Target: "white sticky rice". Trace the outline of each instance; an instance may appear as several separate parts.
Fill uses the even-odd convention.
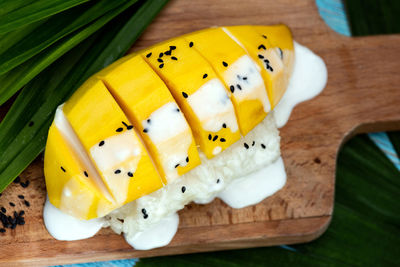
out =
[[[124,233],[125,237],[128,239],[138,233],[146,230],[160,222],[161,219],[173,214],[188,204],[193,201],[197,203],[207,203],[213,200],[225,187],[229,183],[234,179],[244,176],[261,168],[275,161],[280,155],[280,137],[272,112],[263,120],[263,122],[256,126],[249,134],[242,138],[222,153],[210,160],[209,160],[201,153],[201,165],[187,173],[180,178],[162,188],[157,191],[133,201],[114,211],[105,217],[106,222],[104,227],[110,227],[118,234]]]

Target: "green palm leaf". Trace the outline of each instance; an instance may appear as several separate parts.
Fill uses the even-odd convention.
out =
[[[92,74],[123,55],[160,10],[166,4],[167,0],[151,0],[139,5],[134,5],[107,25],[99,32],[60,58],[28,84],[24,88],[0,125],[0,192],[43,150],[48,128],[52,120],[56,107],[63,102]]]
[[[126,0],[123,5],[109,11],[92,23],[85,27],[71,34],[60,40],[47,49],[10,71],[0,76],[0,105],[9,99],[16,92],[44,69],[61,56],[94,33],[102,27],[113,18],[122,12],[138,0]]]
[[[22,26],[41,20],[45,18],[83,3],[90,0],[41,0],[35,1],[27,0],[2,0],[0,3],[0,34],[10,32]]]
[[[128,1],[115,1],[102,0],[95,2],[90,2],[70,9],[66,11],[51,17],[44,23],[25,36],[23,42],[18,42],[0,55],[0,74],[3,74],[29,59],[65,36],[82,27],[89,24],[109,11],[123,4]]]

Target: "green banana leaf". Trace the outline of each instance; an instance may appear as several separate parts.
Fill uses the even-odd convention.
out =
[[[48,129],[57,106],[65,101],[86,79],[96,72],[123,55],[165,4],[168,0],[152,0],[150,1],[142,1],[127,10],[108,24],[100,31],[77,47],[73,49],[55,62],[28,84],[21,92],[0,125],[0,192],[21,172],[27,167],[44,148]]]
[[[0,106],[4,103],[22,87],[58,58],[87,38],[102,27],[113,18],[119,14],[137,1],[138,0],[125,0],[124,4],[108,12],[89,25],[71,34],[60,40],[50,47],[12,70],[0,76]]]
[[[135,266],[139,267],[158,266],[288,266],[400,266],[400,225],[399,221],[400,207],[399,201],[400,183],[400,173],[387,158],[365,134],[352,139],[344,146],[339,155],[338,160],[334,213],[331,224],[326,232],[319,239],[306,244],[278,247],[272,247],[220,252],[141,259]]]
[[[35,1],[27,0],[2,0],[0,3],[0,34],[10,32],[22,26],[41,20],[45,18],[83,3],[90,0],[41,0]]]
[[[128,1],[115,1],[101,0],[94,2],[89,2],[78,6],[51,17],[44,23],[25,36],[23,42],[19,42],[0,54],[0,75],[9,71],[42,51],[57,41],[82,27],[89,24],[109,11],[114,9]]]

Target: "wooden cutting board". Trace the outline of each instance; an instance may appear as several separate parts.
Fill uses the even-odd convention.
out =
[[[199,1],[176,0],[171,1],[132,49],[136,50],[174,36],[215,25],[268,24],[285,23],[290,27],[296,40],[310,48],[324,59],[328,68],[328,84],[321,95],[296,107],[287,125],[281,129],[281,149],[288,177],[286,186],[276,194],[257,205],[241,209],[233,209],[218,200],[208,205],[189,205],[180,212],[180,222],[178,234],[167,247],[146,251],[135,251],[121,237],[108,230],[103,230],[91,239],[72,242],[55,241],[47,232],[42,221],[42,209],[45,198],[42,155],[21,174],[22,181],[29,179],[31,183],[25,190],[18,184],[12,184],[0,198],[0,205],[13,210],[7,202],[14,201],[16,210],[26,209],[26,222],[24,226],[0,235],[0,265],[45,265],[164,255],[307,242],[319,237],[328,227],[333,211],[336,157],[341,144],[352,135],[362,132],[400,129],[400,35],[392,35],[357,38],[350,38],[338,35],[325,25],[318,13],[314,0],[246,0],[205,0]],[[21,200],[17,198],[17,194],[23,194],[30,202],[31,206],[28,210]]]

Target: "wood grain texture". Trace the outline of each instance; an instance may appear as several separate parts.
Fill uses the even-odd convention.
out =
[[[47,232],[42,222],[42,209],[45,198],[42,157],[40,157],[25,170],[21,177],[32,182],[26,190],[14,183],[8,188],[0,199],[0,204],[9,207],[8,202],[15,201],[17,210],[25,208],[27,224],[1,236],[0,264],[9,266],[58,264],[174,254],[307,242],[320,236],[328,226],[333,210],[336,157],[341,144],[353,134],[361,132],[400,129],[400,40],[400,35],[350,38],[338,35],[328,28],[320,18],[313,0],[250,0],[246,1],[234,0],[200,0],[196,1],[177,0],[171,1],[131,50],[137,50],[168,38],[215,25],[267,24],[286,23],[291,29],[296,41],[310,48],[324,59],[328,68],[328,84],[321,95],[296,107],[287,125],[281,129],[281,149],[288,177],[287,185],[275,195],[254,206],[234,210],[218,200],[208,205],[191,204],[181,211],[179,231],[168,247],[147,251],[134,251],[121,237],[106,229],[90,239],[72,242],[55,241]],[[28,211],[17,196],[21,192],[30,202],[32,206]]]

